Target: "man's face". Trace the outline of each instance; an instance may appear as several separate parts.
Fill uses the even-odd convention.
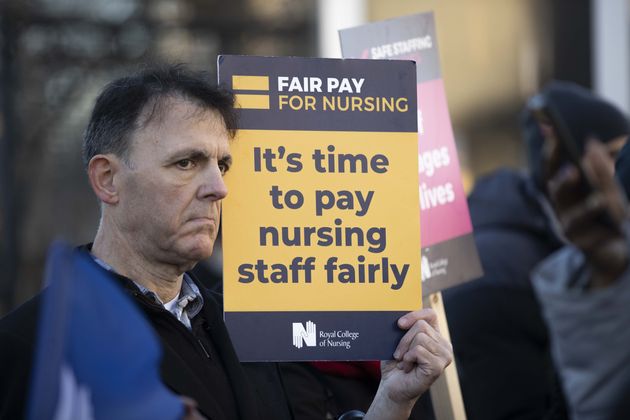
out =
[[[162,112],[152,118],[147,125],[136,130],[132,137],[128,160],[130,165],[122,164],[117,180],[120,200],[115,209],[116,220],[121,231],[130,234],[135,249],[139,250],[147,260],[187,267],[211,255],[219,227],[221,202],[228,192],[222,177],[231,162],[229,152],[228,133],[218,112],[201,109],[196,105],[183,99],[168,99],[162,106]]]

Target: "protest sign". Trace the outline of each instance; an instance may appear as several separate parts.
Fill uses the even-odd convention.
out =
[[[398,316],[421,307],[419,202],[417,174],[418,161],[415,63],[408,61],[379,61],[278,57],[221,56],[218,65],[220,82],[235,92],[240,128],[232,147],[233,164],[226,176],[229,193],[223,204],[224,318],[240,360],[361,360],[390,359],[402,332],[395,326]]]
[[[419,176],[422,230],[422,265],[423,293],[426,295],[481,276],[482,270],[474,241],[466,197],[461,180],[459,161],[452,131],[441,73],[433,13],[425,13],[365,25],[340,31],[340,37],[343,56],[349,58],[414,60],[417,64],[417,79],[419,142]]]

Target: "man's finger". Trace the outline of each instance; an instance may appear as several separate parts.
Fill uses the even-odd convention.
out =
[[[433,328],[439,331],[437,316],[436,312],[430,308],[423,308],[423,309],[410,312],[401,317],[398,321],[398,326],[402,329],[407,329],[411,328],[416,321],[420,320],[424,320],[430,324]]]
[[[415,338],[418,334],[424,334],[433,337],[436,341],[439,334],[428,322],[423,319],[420,319],[414,323],[410,329],[408,330],[400,341],[394,353],[394,358],[398,360],[407,352],[412,345]]]
[[[427,349],[421,346],[416,346],[405,354],[402,360],[398,363],[397,368],[398,368],[406,373],[410,372],[419,365],[426,366],[435,366],[435,369],[431,369],[431,371],[439,371],[439,366],[443,364],[443,361],[439,357],[432,353]],[[425,368],[424,370],[430,370]]]
[[[434,377],[439,376],[446,366],[448,366],[452,360],[452,354],[439,346],[435,348],[435,353],[426,346],[421,344],[413,346],[404,356],[398,367],[406,373],[408,373],[414,369],[419,365],[423,367],[423,371],[432,373],[429,376]]]

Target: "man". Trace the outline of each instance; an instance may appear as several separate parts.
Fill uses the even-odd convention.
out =
[[[101,221],[93,244],[81,248],[99,265],[117,279],[144,312],[161,339],[164,353],[161,374],[164,383],[177,393],[196,400],[200,413],[212,419],[274,419],[291,418],[290,410],[284,398],[281,377],[271,375],[258,387],[244,373],[232,346],[220,313],[220,297],[205,290],[186,272],[212,253],[219,226],[221,202],[228,192],[222,177],[231,166],[230,141],[236,129],[232,96],[207,84],[201,77],[180,67],[169,67],[142,72],[110,83],[97,99],[84,139],[84,159],[91,187],[101,203]],[[383,363],[381,385],[366,418],[379,419],[407,418],[415,400],[425,391],[450,362],[452,348],[439,334],[434,313],[429,310],[411,312],[399,320],[399,327],[407,331],[394,353],[395,360]],[[19,419],[26,391],[26,380],[22,380],[29,365],[37,307],[37,299],[0,321],[0,363],[4,370],[0,380],[0,416]],[[274,401],[261,400],[260,395],[273,395]]]
[[[495,172],[481,179],[469,197],[475,240],[484,270],[484,277],[444,292],[444,300],[460,376],[463,396],[469,420],[480,420],[565,418],[563,398],[552,361],[547,330],[530,281],[530,271],[543,259],[564,245],[564,239],[550,206],[545,185],[543,161],[544,138],[531,112],[526,108],[523,120],[523,137],[527,145],[529,172],[525,173],[504,169]],[[626,116],[613,105],[577,85],[566,82],[552,82],[542,90],[553,98],[575,139],[582,142],[587,135],[594,134],[601,139],[611,156],[615,156],[626,141],[630,130]]]

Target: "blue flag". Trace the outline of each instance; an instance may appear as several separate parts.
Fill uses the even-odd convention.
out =
[[[164,419],[181,419],[185,410],[179,398],[164,386],[159,376],[160,346],[153,330],[141,313],[108,274],[85,253],[76,251],[64,244],[55,243],[50,250],[47,265],[46,280],[48,287],[45,292],[40,317],[37,348],[35,352],[27,419],[35,420]]]

